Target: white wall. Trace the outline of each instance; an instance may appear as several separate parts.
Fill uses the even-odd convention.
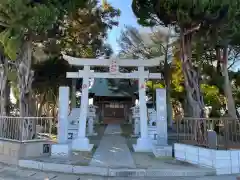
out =
[[[178,160],[187,162],[193,164],[216,169],[216,172],[218,175],[223,174],[232,174],[239,173],[240,171],[240,160],[239,162],[240,156],[240,150],[221,150],[209,149],[196,146],[189,145],[176,143],[174,145],[174,150],[175,158]]]

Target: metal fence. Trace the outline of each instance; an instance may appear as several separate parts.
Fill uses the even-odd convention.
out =
[[[183,120],[179,121],[176,122],[177,142],[187,144],[195,145],[208,148],[217,149],[239,149],[240,147],[240,124],[238,119],[224,118],[183,118]]]
[[[53,118],[51,117],[12,117],[7,116],[3,117],[0,117],[0,138],[3,139],[23,141],[29,141],[39,139],[53,139],[54,137],[52,133],[53,125]]]

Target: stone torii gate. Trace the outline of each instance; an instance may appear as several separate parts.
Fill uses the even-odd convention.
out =
[[[146,99],[145,100],[146,94],[145,79],[161,79],[161,73],[149,73],[149,71],[145,71],[144,67],[151,67],[158,66],[163,59],[164,61],[164,57],[160,57],[152,59],[145,60],[127,59],[121,59],[117,60],[113,59],[91,59],[77,58],[65,55],[63,55],[63,58],[68,61],[69,64],[75,66],[84,66],[84,69],[77,72],[67,72],[67,78],[83,78],[82,85],[82,89],[80,113],[79,125],[77,138],[72,141],[72,149],[80,151],[91,151],[94,145],[89,144],[89,140],[86,136],[86,127],[88,104],[89,78],[105,78],[134,79],[138,79],[139,92],[140,112],[140,125],[141,137],[138,138],[137,143],[133,147],[136,152],[152,152],[152,143],[148,136],[148,129]],[[91,72],[89,68],[93,66],[109,67],[109,72]],[[119,67],[138,67],[138,70],[131,73],[123,73],[119,72]]]

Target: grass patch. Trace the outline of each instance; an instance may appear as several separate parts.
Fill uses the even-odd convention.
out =
[[[122,131],[121,136],[126,137],[124,138],[128,138],[131,137],[133,129],[132,124],[121,124],[121,129]]]
[[[96,124],[95,126],[95,130],[98,134],[98,136],[102,137],[104,134],[104,132],[107,126],[106,124]]]
[[[126,143],[130,151],[130,152],[134,152],[133,145],[134,144],[136,144],[137,140],[137,138],[133,137],[128,137],[130,138],[126,138]]]
[[[75,163],[72,165],[81,166],[89,166],[89,162],[77,162],[79,163]]]
[[[91,152],[75,151],[72,152],[77,154],[76,156],[78,157],[75,157],[81,159],[77,162],[72,164],[75,165],[84,166],[88,166],[90,162],[93,157],[94,153],[95,153],[97,148],[99,147],[95,145],[94,146]]]

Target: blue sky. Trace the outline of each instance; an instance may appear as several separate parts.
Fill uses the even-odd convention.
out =
[[[112,5],[112,6],[120,9],[121,11],[121,15],[119,18],[119,26],[114,28],[113,29],[109,31],[107,42],[111,45],[115,53],[116,52],[117,52],[119,48],[118,49],[117,39],[120,37],[121,31],[124,27],[126,25],[130,25],[135,27],[140,28],[134,15],[132,11],[131,6],[132,0],[108,0],[106,1]]]

